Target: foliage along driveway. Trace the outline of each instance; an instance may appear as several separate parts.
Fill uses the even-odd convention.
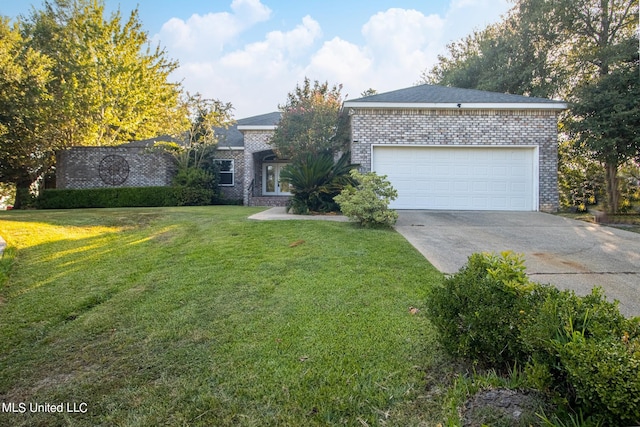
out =
[[[402,210],[395,228],[427,258],[436,268],[445,273],[454,273],[464,265],[469,255],[476,252],[498,252],[509,250],[524,255],[528,275],[536,282],[552,284],[562,289],[570,289],[581,295],[587,294],[595,286],[601,286],[609,298],[620,300],[620,311],[627,316],[640,316],[640,237],[635,233],[538,212],[452,211],[420,211]]]

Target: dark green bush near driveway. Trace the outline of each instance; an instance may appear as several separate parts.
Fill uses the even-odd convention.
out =
[[[445,349],[452,355],[473,360],[489,367],[497,366],[504,368],[523,357],[523,350],[518,338],[518,323],[521,317],[520,313],[526,305],[525,298],[528,292],[528,282],[521,259],[507,253],[502,257],[483,254],[474,254],[469,257],[468,262],[458,273],[445,279],[444,286],[432,287],[427,304],[430,318],[440,333],[440,340]],[[509,273],[506,275],[497,273],[498,270]],[[490,270],[497,272],[490,274]]]
[[[578,413],[584,419],[597,425],[640,425],[640,318],[626,319],[619,311],[617,303],[607,301],[601,289],[595,288],[590,295],[582,297],[571,291],[561,291],[552,286],[531,282],[526,276],[523,258],[505,251],[502,255],[488,254],[473,254],[460,271],[429,291],[427,303],[428,316],[438,331],[440,343],[450,354],[501,372],[521,371],[530,386],[546,393],[559,405],[559,413]],[[559,414],[555,419],[564,422]]]
[[[608,302],[600,288],[596,288],[588,295],[581,297],[570,291],[561,291],[549,286],[536,285],[536,289],[544,289],[539,293],[545,297],[530,306],[530,311],[520,326],[520,338],[526,350],[527,359],[523,361],[531,383],[536,388],[551,392],[567,400],[572,408],[602,425],[637,425],[640,421],[640,318],[627,319],[620,313],[616,302]]]

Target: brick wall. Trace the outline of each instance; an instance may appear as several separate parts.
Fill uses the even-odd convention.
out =
[[[485,146],[510,145],[530,145],[539,147],[539,210],[553,212],[558,210],[557,155],[557,117],[555,111],[537,110],[514,111],[506,110],[403,110],[353,109],[351,117],[352,121],[352,162],[361,164],[362,171],[371,171],[372,144],[432,145],[481,145]]]
[[[120,147],[74,147],[57,153],[56,180],[56,187],[62,189],[76,189],[122,187],[170,186],[175,170],[173,160],[170,155],[162,153],[148,153],[141,147]]]
[[[224,198],[231,200],[241,200],[243,199],[245,172],[245,160],[244,151],[241,149],[225,150],[227,149],[217,149],[215,156],[216,159],[230,159],[234,160],[234,186],[221,186],[219,187]]]
[[[262,151],[271,150],[272,148],[268,143],[274,132],[273,130],[243,130],[244,140],[244,176],[243,203],[247,206],[251,204],[250,199],[253,195],[249,191],[249,187],[253,180],[255,188],[262,188],[256,186],[260,185],[260,176],[256,177],[256,173],[261,174],[261,171],[256,171],[255,159],[253,154]]]

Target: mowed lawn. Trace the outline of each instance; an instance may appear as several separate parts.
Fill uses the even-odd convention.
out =
[[[362,229],[351,224],[321,221],[251,221],[246,218],[261,209],[217,206],[211,207],[8,212],[0,214],[0,232],[10,247],[0,263],[0,380],[0,425],[25,426],[77,425],[82,426],[170,426],[432,425],[431,415],[424,412],[426,373],[439,351],[424,312],[411,313],[410,307],[422,308],[428,286],[441,280],[441,275],[395,231]],[[31,413],[32,404],[61,404],[83,412]]]

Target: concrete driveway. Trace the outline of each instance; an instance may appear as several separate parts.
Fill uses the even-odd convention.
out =
[[[399,219],[395,228],[437,268],[444,273],[454,273],[465,264],[469,255],[476,252],[500,252],[506,250],[524,254],[528,274],[535,282],[550,283],[562,289],[571,289],[581,295],[587,294],[595,286],[602,286],[608,298],[620,300],[620,311],[627,316],[640,316],[640,234],[537,212],[429,211],[399,211]]]

